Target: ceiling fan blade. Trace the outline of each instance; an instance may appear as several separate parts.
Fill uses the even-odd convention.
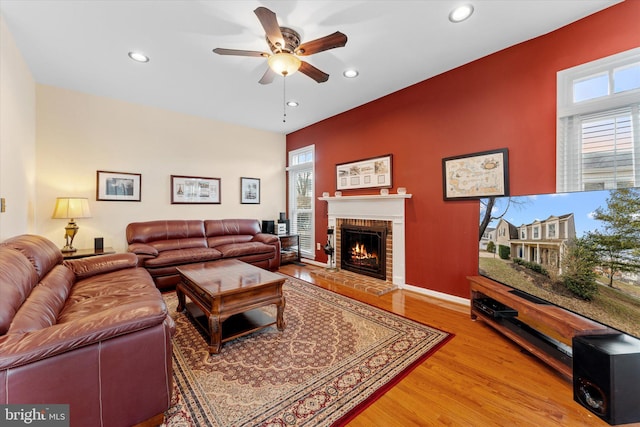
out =
[[[305,56],[335,48],[346,46],[348,36],[338,31],[330,35],[308,42],[304,43],[296,49],[296,55]]]
[[[275,13],[265,7],[258,7],[254,11],[265,31],[267,37],[271,43],[279,49],[283,48],[285,45],[283,36]]]
[[[222,55],[248,56],[251,57],[267,57],[270,55],[264,52],[263,52],[233,49],[217,48],[212,50],[214,51],[212,52]]]
[[[264,85],[272,83],[277,74],[269,67],[267,67],[267,69],[260,80],[259,79],[259,83]]]
[[[306,62],[302,61],[300,66],[299,71],[304,74],[316,81],[317,83],[321,83],[326,82],[329,78],[329,74],[327,74],[317,68]]]

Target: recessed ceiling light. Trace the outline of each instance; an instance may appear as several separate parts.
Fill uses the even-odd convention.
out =
[[[450,12],[449,16],[449,20],[454,23],[458,23],[463,21],[469,18],[473,14],[474,10],[473,6],[471,4],[468,4],[457,7]]]
[[[360,73],[356,70],[354,69],[348,69],[343,72],[343,76],[347,78],[354,78],[358,76],[359,74]]]
[[[149,57],[139,52],[129,52],[128,55],[132,60],[139,62],[145,63],[149,61]]]
[[[299,106],[299,103],[297,101],[291,100],[289,101],[287,101],[286,105],[290,107],[295,107]]]

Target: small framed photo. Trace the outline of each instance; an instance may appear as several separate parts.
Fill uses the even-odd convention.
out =
[[[220,178],[214,178],[171,175],[171,204],[221,204],[221,182]]]
[[[442,161],[443,186],[444,200],[473,199],[496,196],[509,196],[508,159],[508,149],[500,149],[445,158]]]
[[[260,179],[256,178],[251,178],[241,177],[241,204],[260,204]]]
[[[135,173],[131,173],[104,171],[97,171],[97,181],[96,200],[101,201],[141,201],[141,174]]]

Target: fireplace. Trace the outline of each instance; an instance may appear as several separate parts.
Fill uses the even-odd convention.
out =
[[[386,250],[387,228],[375,226],[358,226],[347,224],[342,224],[340,228],[340,268],[384,280],[386,279]]]

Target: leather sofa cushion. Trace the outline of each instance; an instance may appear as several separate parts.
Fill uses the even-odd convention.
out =
[[[218,245],[219,246],[237,243],[242,243],[249,242],[253,239],[254,235],[226,235],[222,236],[207,237],[208,246],[214,248],[218,249]]]
[[[134,268],[110,272],[78,281],[73,287],[61,312],[58,317],[58,324],[73,322],[77,320],[82,320],[91,316],[99,314],[102,322],[117,324],[120,319],[114,317],[110,320],[104,315],[110,312],[114,315],[124,316],[123,308],[140,311],[139,316],[125,315],[133,319],[139,318],[143,320],[147,311],[166,311],[166,307],[159,308],[158,304],[164,306],[163,300],[159,296],[159,292],[151,280],[147,271],[141,268]]]
[[[239,257],[246,255],[260,254],[267,253],[272,254],[275,250],[274,246],[258,242],[247,242],[243,243],[234,243],[222,245],[216,247],[222,254],[224,258]]]
[[[204,223],[200,220],[159,220],[133,223],[128,224],[126,231],[127,243],[146,243],[158,241],[191,238],[198,237],[202,238],[205,236],[204,229]]]
[[[231,235],[250,235],[252,236],[261,232],[259,221],[252,219],[224,219],[220,220],[204,220],[205,234],[208,237]]]
[[[5,240],[2,245],[18,250],[32,263],[36,270],[39,281],[56,265],[61,263],[63,259],[60,249],[51,241],[41,236],[35,235],[21,235]]]
[[[210,261],[222,258],[222,253],[216,249],[210,248],[191,248],[187,249],[183,249],[171,250],[160,252],[157,257],[144,260],[144,266],[149,268],[171,265],[176,265],[199,262]]]
[[[38,281],[37,273],[33,265],[19,251],[6,247],[0,247],[0,335],[4,335],[8,330],[15,315]]]
[[[184,238],[178,239],[162,240],[150,242],[150,246],[154,248],[159,252],[175,250],[183,249],[196,248],[203,248],[207,247],[206,241],[204,237],[196,237],[194,238]]]
[[[20,333],[29,332],[45,328],[55,324],[59,313],[64,305],[75,279],[73,272],[65,266],[57,265],[33,290],[16,314],[10,327],[8,333]]]

